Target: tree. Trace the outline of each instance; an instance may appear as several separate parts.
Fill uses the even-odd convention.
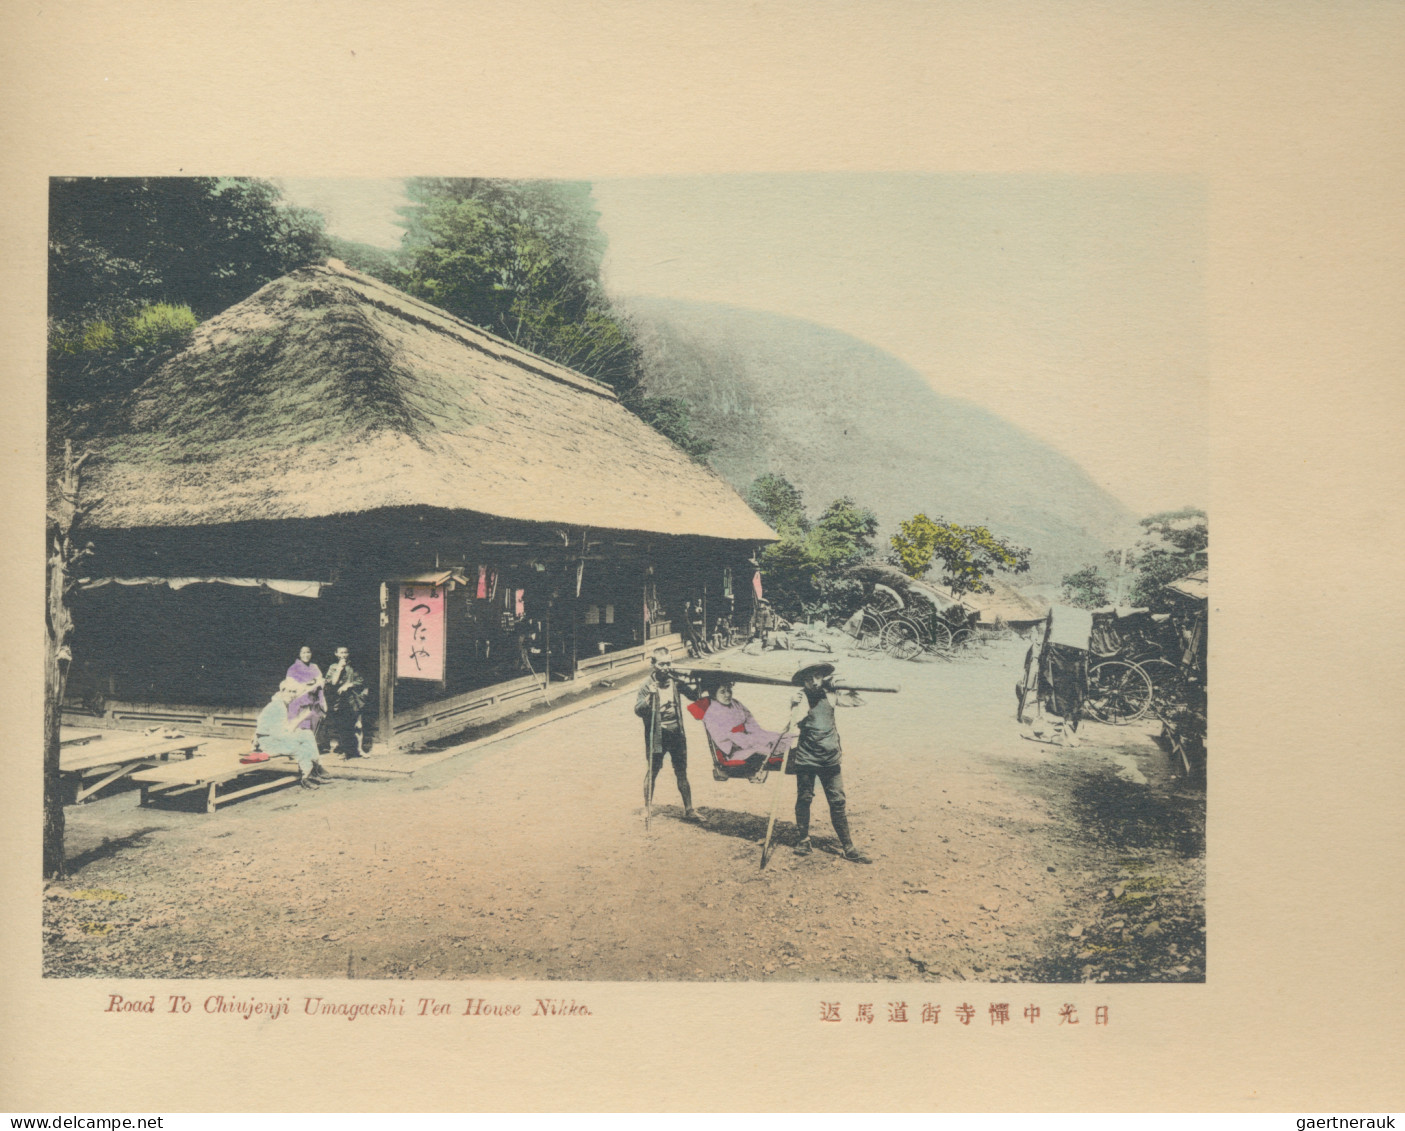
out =
[[[466,178],[412,178],[405,189],[413,204],[401,210],[406,231],[397,267],[389,281],[471,323],[613,387],[623,405],[694,456],[703,456],[713,445],[693,434],[686,402],[678,398],[651,397],[641,388],[642,366],[636,331],[612,306],[599,279],[606,244],[587,183]]]
[[[51,406],[61,414],[87,403],[122,394],[140,382],[160,359],[182,344],[197,321],[219,312],[292,269],[325,259],[327,245],[319,215],[284,206],[278,188],[264,181],[235,178],[56,178],[50,182],[49,278],[49,370]]]
[[[49,317],[59,323],[88,322],[149,303],[184,302],[203,320],[248,296],[261,286],[297,267],[325,259],[328,247],[318,214],[284,205],[280,190],[269,182],[245,178],[55,178],[50,182]]]
[[[122,394],[134,387],[150,372],[154,364],[187,343],[198,322],[190,307],[184,304],[158,303],[137,306],[122,316],[112,316],[74,325],[50,324],[49,361],[50,400],[56,409],[70,409],[84,403]]]
[[[998,571],[1016,573],[1027,572],[1030,564],[1030,550],[996,536],[983,526],[968,527],[947,521],[940,516],[934,520],[921,513],[899,524],[899,532],[891,538],[892,554],[889,560],[910,576],[922,579],[937,561],[943,566],[943,583],[955,594],[994,591],[987,579]]]
[[[1110,551],[1104,556],[1111,570],[1120,578],[1129,569],[1133,577],[1129,590],[1119,597],[1135,607],[1163,608],[1166,603],[1161,591],[1166,583],[1208,566],[1208,518],[1203,510],[1188,507],[1173,511],[1160,512],[1139,521],[1145,536],[1126,551]],[[1113,587],[1098,565],[1088,565],[1063,578],[1064,598],[1077,606],[1095,608],[1109,604],[1120,595],[1112,593]]]
[[[1134,606],[1159,607],[1165,602],[1160,591],[1166,583],[1208,566],[1208,517],[1205,511],[1188,507],[1173,511],[1161,512],[1142,519],[1139,524],[1146,533],[1129,554],[1127,563],[1135,571],[1129,599]],[[1118,557],[1114,552],[1109,558]]]
[[[769,525],[782,535],[788,531],[807,533],[811,525],[805,513],[802,493],[785,477],[770,472],[754,479],[743,495],[749,506]]]
[[[1097,566],[1086,566],[1079,570],[1062,577],[1062,594],[1064,601],[1076,607],[1092,609],[1103,607],[1110,603],[1109,580],[1102,575]]]
[[[788,618],[831,617],[847,610],[861,596],[862,587],[843,575],[850,566],[872,555],[878,524],[874,513],[846,496],[831,502],[814,522],[805,511],[802,493],[784,476],[769,473],[754,480],[744,494],[750,506],[782,537],[766,549],[759,558],[767,593],[774,608]]]
[[[878,531],[878,521],[873,512],[856,504],[851,497],[845,496],[830,503],[815,523],[811,538],[812,554],[825,571],[842,571],[873,555],[874,550],[873,541]]]
[[[62,878],[66,871],[64,801],[60,771],[60,736],[62,709],[71,657],[70,640],[73,628],[69,599],[77,585],[76,568],[90,554],[90,547],[79,547],[76,538],[83,514],[93,504],[80,502],[81,470],[87,454],[74,456],[71,442],[65,442],[55,507],[47,516],[47,533],[50,546],[47,575],[45,658],[45,708],[43,874],[49,878]]]

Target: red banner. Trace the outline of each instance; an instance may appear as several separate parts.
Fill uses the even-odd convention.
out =
[[[445,587],[401,584],[399,588],[396,676],[403,679],[443,680],[445,667]]]

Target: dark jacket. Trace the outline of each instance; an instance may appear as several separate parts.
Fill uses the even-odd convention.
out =
[[[663,732],[667,730],[677,735],[682,747],[686,751],[686,736],[682,724],[681,696],[686,695],[691,702],[699,698],[696,689],[684,683],[675,676],[671,679],[668,687],[659,689],[661,693],[656,700],[651,691],[659,687],[655,675],[652,671],[637,693],[634,710],[643,722],[646,747],[651,755],[663,752]],[[655,702],[659,705],[659,718],[656,723],[654,718]]]

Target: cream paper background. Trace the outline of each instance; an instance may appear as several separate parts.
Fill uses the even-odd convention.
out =
[[[47,1111],[582,1109],[1365,1110],[1402,1107],[1401,646],[1402,125],[1405,7],[1394,3],[645,3],[78,3],[4,7],[3,202],[4,550],[3,998],[0,1002],[0,1109]],[[669,172],[843,170],[1170,173],[1203,177],[1209,192],[1212,499],[1215,551],[1207,982],[1203,986],[981,987],[606,984],[541,987],[589,1002],[594,1017],[532,1024],[410,1018],[379,1022],[116,1016],[102,1012],[107,990],[274,992],[530,999],[532,987],[515,983],[115,983],[39,979],[42,466],[45,179],[52,174],[394,175],[432,173],[597,177]],[[929,1000],[1080,1002],[1083,1028],[884,1024],[883,1001]],[[879,1002],[875,1026],[819,1024],[820,999]],[[1094,1002],[1111,1005],[1111,1026],[1087,1024]]]

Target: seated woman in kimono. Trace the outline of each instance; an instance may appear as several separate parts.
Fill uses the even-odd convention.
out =
[[[743,776],[752,776],[760,771],[768,756],[771,768],[779,768],[795,737],[763,729],[744,704],[734,698],[732,683],[722,683],[712,693],[701,718],[716,752],[716,758],[722,766]]]

